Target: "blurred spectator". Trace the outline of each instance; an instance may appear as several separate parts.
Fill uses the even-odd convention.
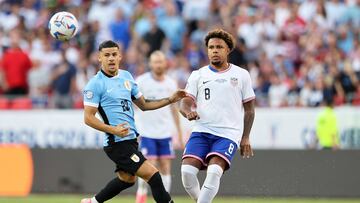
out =
[[[149,18],[150,26],[151,26],[149,31],[146,32],[143,37],[144,44],[142,45],[144,46],[143,48],[145,52],[147,57],[149,57],[151,53],[162,48],[163,44],[163,43],[166,39],[165,33],[164,33],[162,29],[159,28],[157,24],[157,20],[155,15],[150,15]]]
[[[190,65],[191,69],[191,70],[195,70],[201,67],[205,64],[206,58],[206,56],[200,48],[198,44],[194,42],[189,42],[189,47],[185,54],[188,61]]]
[[[285,84],[283,84],[278,75],[274,74],[273,74],[270,81],[271,83],[269,90],[269,103],[270,107],[280,107],[287,106],[287,102],[286,97],[287,97],[288,89]]]
[[[183,49],[184,45],[184,40],[186,29],[184,19],[180,16],[178,14],[175,4],[170,1],[165,1],[164,6],[165,12],[166,12],[164,16],[158,16],[158,21],[160,28],[164,31],[166,36],[169,40],[170,44],[170,48],[174,53],[178,53],[179,52]]]
[[[61,60],[60,48],[62,43],[53,39],[49,34],[47,28],[48,20],[56,11],[65,10],[73,13],[79,21],[79,32],[70,42],[65,54],[67,63],[73,64],[78,69],[76,73],[77,87],[75,98],[81,93],[83,86],[99,67],[95,51],[99,42],[105,39],[115,40],[121,44],[123,61],[122,67],[137,75],[145,71],[149,53],[161,49],[169,59],[169,73],[178,80],[179,86],[184,86],[190,71],[202,66],[208,59],[204,57],[203,36],[210,28],[221,27],[238,36],[237,46],[228,58],[230,62],[249,70],[257,97],[257,105],[263,107],[274,106],[274,100],[273,96],[280,93],[273,90],[280,89],[281,101],[276,106],[300,106],[313,107],[321,105],[326,100],[332,98],[335,106],[359,103],[360,57],[360,0],[340,1],[341,0],[264,1],[214,0],[185,1],[181,0],[141,0],[49,1],[17,0],[15,1],[1,1],[0,6],[0,57],[1,61],[0,74],[0,96],[6,92],[9,84],[13,84],[15,78],[19,79],[22,74],[22,89],[29,89],[29,97],[33,99],[33,107],[48,107],[47,103],[56,86],[50,85],[50,76],[55,65],[59,64]],[[17,53],[30,56],[33,66],[29,71],[20,71],[19,60],[12,60],[11,65],[17,68],[5,69],[4,62],[5,54],[13,53],[11,45],[14,29],[18,33],[17,40]],[[274,82],[274,75],[278,78],[279,84]],[[62,83],[71,82],[64,79]]]
[[[5,51],[1,60],[1,69],[3,80],[1,85],[3,89],[7,95],[26,95],[28,92],[28,87],[27,76],[32,64],[29,57],[27,53],[22,50],[19,43],[21,41],[20,34],[17,30],[13,30],[9,33],[10,43],[10,47]]]
[[[246,61],[245,54],[246,50],[245,41],[241,38],[239,38],[236,43],[235,47],[229,55],[228,57],[229,62],[243,68],[246,68],[247,64],[247,59]],[[256,81],[254,77],[252,81]]]
[[[130,20],[125,17],[123,12],[122,9],[118,8],[115,13],[115,18],[114,20],[110,22],[110,30],[112,37],[113,38],[115,42],[120,43],[124,50],[127,50],[130,40],[131,42]]]
[[[65,56],[65,52],[63,49],[61,52],[62,59],[61,57],[61,62],[54,67],[52,71],[51,78],[53,90],[53,107],[63,109],[73,108],[73,95],[76,91],[76,69],[74,65],[68,62]]]

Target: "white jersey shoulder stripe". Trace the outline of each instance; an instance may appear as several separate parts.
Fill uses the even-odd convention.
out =
[[[98,107],[99,105],[99,104],[88,102],[84,102],[84,105],[87,106]]]
[[[135,95],[135,98],[138,99],[143,95],[141,92],[137,92],[139,93]]]
[[[254,99],[255,99],[255,96],[251,97],[250,97],[243,100],[243,103],[245,103]]]

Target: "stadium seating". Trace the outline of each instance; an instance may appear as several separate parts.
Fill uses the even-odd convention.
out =
[[[0,97],[0,109],[8,109],[10,105],[10,102],[8,98],[4,97]]]
[[[16,98],[11,101],[11,103],[10,108],[16,110],[25,110],[32,109],[32,102],[30,98],[22,97],[18,97],[20,98]]]

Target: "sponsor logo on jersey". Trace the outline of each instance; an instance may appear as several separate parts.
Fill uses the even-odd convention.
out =
[[[215,82],[222,83],[224,83],[228,80],[224,79],[216,79]]]
[[[211,81],[212,80],[207,80],[209,81],[203,81],[203,84],[205,84]]]
[[[132,158],[130,159],[137,163],[141,160],[140,159],[136,154],[132,154],[130,158]]]
[[[126,80],[124,83],[125,88],[130,91],[131,89],[131,85],[130,81]]]
[[[234,86],[237,86],[238,84],[238,78],[231,77],[233,78],[230,79],[230,83]]]

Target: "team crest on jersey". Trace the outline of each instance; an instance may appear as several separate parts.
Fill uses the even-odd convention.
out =
[[[132,158],[130,159],[137,163],[141,160],[140,159],[136,154],[133,154],[133,156],[132,154],[130,158]]]
[[[89,99],[93,98],[93,92],[88,90],[86,90],[85,89],[84,94],[87,99]]]
[[[125,82],[124,80],[124,85],[126,89],[130,91],[131,89],[131,85],[130,81],[126,80]]]
[[[238,84],[238,78],[231,77],[233,78],[230,79],[230,83],[234,86],[237,86]]]

